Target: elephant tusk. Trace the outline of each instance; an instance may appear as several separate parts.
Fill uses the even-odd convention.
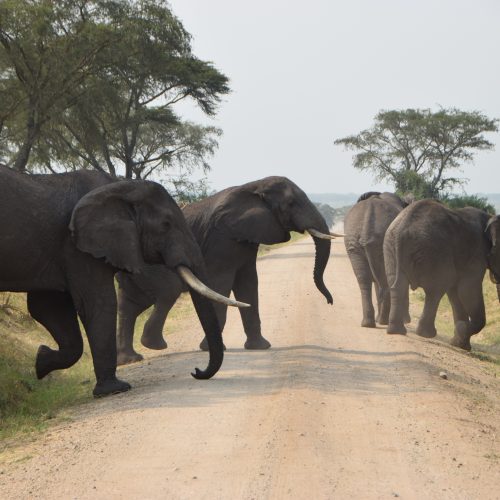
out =
[[[250,307],[250,304],[245,303],[233,300],[218,293],[208,287],[195,276],[190,269],[184,266],[178,266],[176,270],[179,275],[189,287],[207,298],[225,305],[243,308],[246,307]]]
[[[341,233],[338,233],[330,232],[330,236],[331,235],[335,237],[345,237],[345,235]]]
[[[335,238],[336,237],[330,234],[326,234],[311,228],[306,230],[312,237],[315,237],[321,239],[325,239],[330,240]]]

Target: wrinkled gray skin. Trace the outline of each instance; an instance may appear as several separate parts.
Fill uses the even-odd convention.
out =
[[[390,303],[390,295],[385,272],[383,252],[383,242],[386,231],[390,224],[407,204],[396,195],[391,193],[368,192],[362,195],[354,206],[347,212],[344,222],[344,242],[352,267],[360,288],[363,314],[361,326],[375,329],[376,323],[387,325],[389,317]],[[373,282],[375,286],[378,312],[376,319],[372,298],[372,286]],[[405,319],[409,322],[409,313]]]
[[[273,244],[289,241],[291,231],[305,232],[310,227],[328,235],[329,229],[324,219],[302,190],[286,177],[269,177],[254,182],[230,188],[184,208],[184,214],[202,250],[209,276],[209,286],[227,297],[232,290],[237,300],[250,303],[252,307],[239,310],[247,339],[244,345],[246,349],[267,349],[271,344],[262,336],[258,302],[258,280],[256,268],[257,253],[259,244]],[[119,287],[118,364],[124,364],[143,359],[133,348],[134,322],[140,313],[153,304],[154,309],[145,326],[141,341],[144,346],[154,349],[162,349],[168,347],[162,336],[163,326],[167,315],[182,290],[179,280],[161,266],[153,266],[140,276],[118,273]],[[323,281],[323,273],[328,261],[331,244],[329,240],[314,238],[316,252],[313,278],[318,289],[331,305],[332,298]],[[214,304],[221,327],[225,326],[227,306]],[[206,339],[199,346],[206,349]]]
[[[0,165],[0,291],[27,292],[29,314],[50,332],[60,349],[55,350],[43,345],[38,350],[36,361],[37,378],[42,378],[52,371],[71,367],[82,356],[83,344],[77,315],[81,320],[89,340],[97,382],[93,394],[99,396],[128,390],[131,385],[116,378],[116,318],[117,308],[113,274],[119,269],[136,273],[146,263],[162,263],[172,270],[179,265],[189,266],[195,274],[203,274],[204,268],[200,250],[178,206],[160,185],[146,181],[114,181],[105,174],[87,171],[53,175],[26,175]],[[193,293],[193,301],[208,337],[210,346],[210,362],[206,372],[196,371],[196,378],[207,378],[216,373],[222,362],[223,350],[221,331],[211,303]]]
[[[424,309],[417,328],[417,335],[429,338],[436,336],[435,317],[439,303],[444,294],[448,295],[452,307],[455,326],[455,332],[451,344],[470,351],[470,337],[480,331],[485,325],[485,311],[482,288],[483,278],[489,262],[492,275],[500,279],[500,256],[497,247],[498,217],[492,218],[488,227],[489,214],[472,207],[452,210],[433,200],[422,200],[412,204],[395,219],[388,229],[384,241],[384,254],[387,278],[390,286],[391,308],[387,333],[406,334],[403,322],[405,311],[405,292],[409,284],[413,290],[421,286],[425,292]]]

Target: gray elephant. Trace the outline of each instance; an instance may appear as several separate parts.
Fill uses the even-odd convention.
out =
[[[313,278],[317,288],[331,305],[332,298],[323,281],[323,274],[329,258],[332,236],[323,217],[301,189],[285,177],[269,177],[256,181],[226,189],[197,203],[184,207],[184,214],[202,250],[208,271],[211,287],[226,297],[233,291],[236,299],[253,304],[251,308],[239,310],[247,339],[244,345],[246,349],[267,349],[271,345],[262,335],[258,304],[258,281],[256,261],[259,244],[272,244],[289,241],[291,231],[308,232],[313,236],[316,250]],[[137,316],[154,303],[154,309],[145,326],[141,341],[147,348],[160,349],[167,347],[162,334],[163,326],[167,315],[183,288],[178,279],[161,266],[150,267],[141,275],[118,274],[119,291],[118,363],[123,364],[143,359],[133,348],[134,327]],[[216,303],[217,315],[222,328],[225,324],[227,307]],[[199,347],[206,350],[206,338]]]
[[[116,378],[116,315],[117,311],[114,277],[116,270],[138,272],[146,262],[162,264],[190,279],[194,286],[203,286],[194,275],[203,277],[205,270],[200,250],[179,208],[162,186],[148,181],[113,181],[108,175],[88,171],[51,175],[26,175],[0,165],[0,291],[26,292],[29,314],[50,332],[59,347],[56,351],[42,344],[36,356],[36,372],[39,379],[54,370],[71,367],[81,357],[83,346],[77,314],[85,328],[92,354],[97,382],[93,392],[97,396],[126,391],[131,385]],[[221,332],[212,303],[192,290],[193,301],[209,342],[210,360],[206,371],[195,370],[195,378],[209,378],[217,372],[223,360],[223,348]]]
[[[393,193],[368,192],[360,196],[355,205],[347,212],[344,222],[344,243],[355,275],[361,291],[362,307],[363,316],[361,326],[375,329],[376,323],[387,325],[389,316],[390,302],[390,297],[384,265],[383,244],[385,233],[390,224],[408,204]],[[378,312],[376,319],[372,299],[372,286],[373,282],[375,286]],[[405,318],[409,321],[409,317]]]
[[[483,279],[488,264],[494,277],[500,277],[500,258],[496,248],[497,238],[498,218],[491,218],[485,211],[470,207],[452,210],[434,200],[423,200],[414,203],[407,208],[395,219],[387,230],[384,242],[384,254],[387,278],[390,286],[391,308],[387,334],[406,334],[406,329],[403,323],[405,301],[404,296],[409,284],[413,290],[421,286],[425,292],[424,309],[416,330],[417,335],[429,338],[436,336],[435,318],[439,303],[444,294],[448,295],[452,307],[455,327],[455,332],[451,344],[470,351],[470,337],[480,331],[485,325],[485,310],[482,288]]]

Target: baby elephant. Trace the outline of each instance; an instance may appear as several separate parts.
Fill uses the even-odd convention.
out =
[[[272,244],[289,241],[290,231],[307,232],[313,236],[316,250],[313,275],[315,285],[331,305],[332,298],[323,281],[323,274],[329,258],[332,236],[323,217],[301,189],[285,177],[269,177],[239,186],[229,188],[184,208],[184,215],[200,247],[207,266],[209,281],[214,290],[227,297],[233,292],[237,300],[250,303],[252,307],[239,310],[247,339],[245,343],[245,349],[267,349],[271,345],[262,335],[258,304],[258,282],[256,261],[259,244]],[[134,351],[132,342],[136,317],[144,310],[154,304],[154,309],[145,326],[141,341],[148,348],[161,349],[167,347],[162,334],[163,326],[167,315],[182,290],[182,286],[177,277],[163,266],[151,266],[141,275],[119,274],[119,323],[117,343],[119,365],[139,360],[143,357]],[[220,304],[214,304],[221,328],[225,324],[227,307]],[[199,346],[206,350],[206,339]]]
[[[471,350],[470,337],[480,331],[485,325],[485,310],[482,287],[485,272],[488,266],[493,276],[500,280],[500,258],[496,249],[497,235],[499,224],[498,216],[491,218],[485,211],[470,207],[453,210],[434,200],[422,200],[414,203],[400,213],[387,230],[384,242],[384,255],[387,278],[390,286],[391,306],[387,333],[404,334],[405,294],[409,284],[413,290],[421,286],[425,292],[424,309],[417,328],[417,335],[429,338],[436,336],[435,319],[439,303],[444,294],[448,295],[452,307],[455,326],[455,334],[450,343],[463,349]]]

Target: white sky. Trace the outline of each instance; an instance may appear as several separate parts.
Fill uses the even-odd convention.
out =
[[[492,118],[500,118],[500,1],[496,0],[252,0],[169,0],[174,12],[193,36],[193,52],[202,59],[213,61],[216,67],[229,77],[232,93],[225,98],[215,119],[206,118],[201,112],[183,107],[180,112],[190,119],[222,128],[224,133],[217,153],[211,160],[210,184],[216,190],[270,175],[286,175],[307,192],[362,192],[372,189],[391,189],[373,181],[371,174],[358,172],[352,166],[352,154],[333,144],[334,139],[355,133],[371,126],[375,115],[381,109],[456,107],[465,110],[479,110]],[[474,165],[466,167],[463,175],[471,180],[466,188],[469,193],[484,192],[500,192],[500,133],[488,135],[497,144],[495,152],[480,152]]]

